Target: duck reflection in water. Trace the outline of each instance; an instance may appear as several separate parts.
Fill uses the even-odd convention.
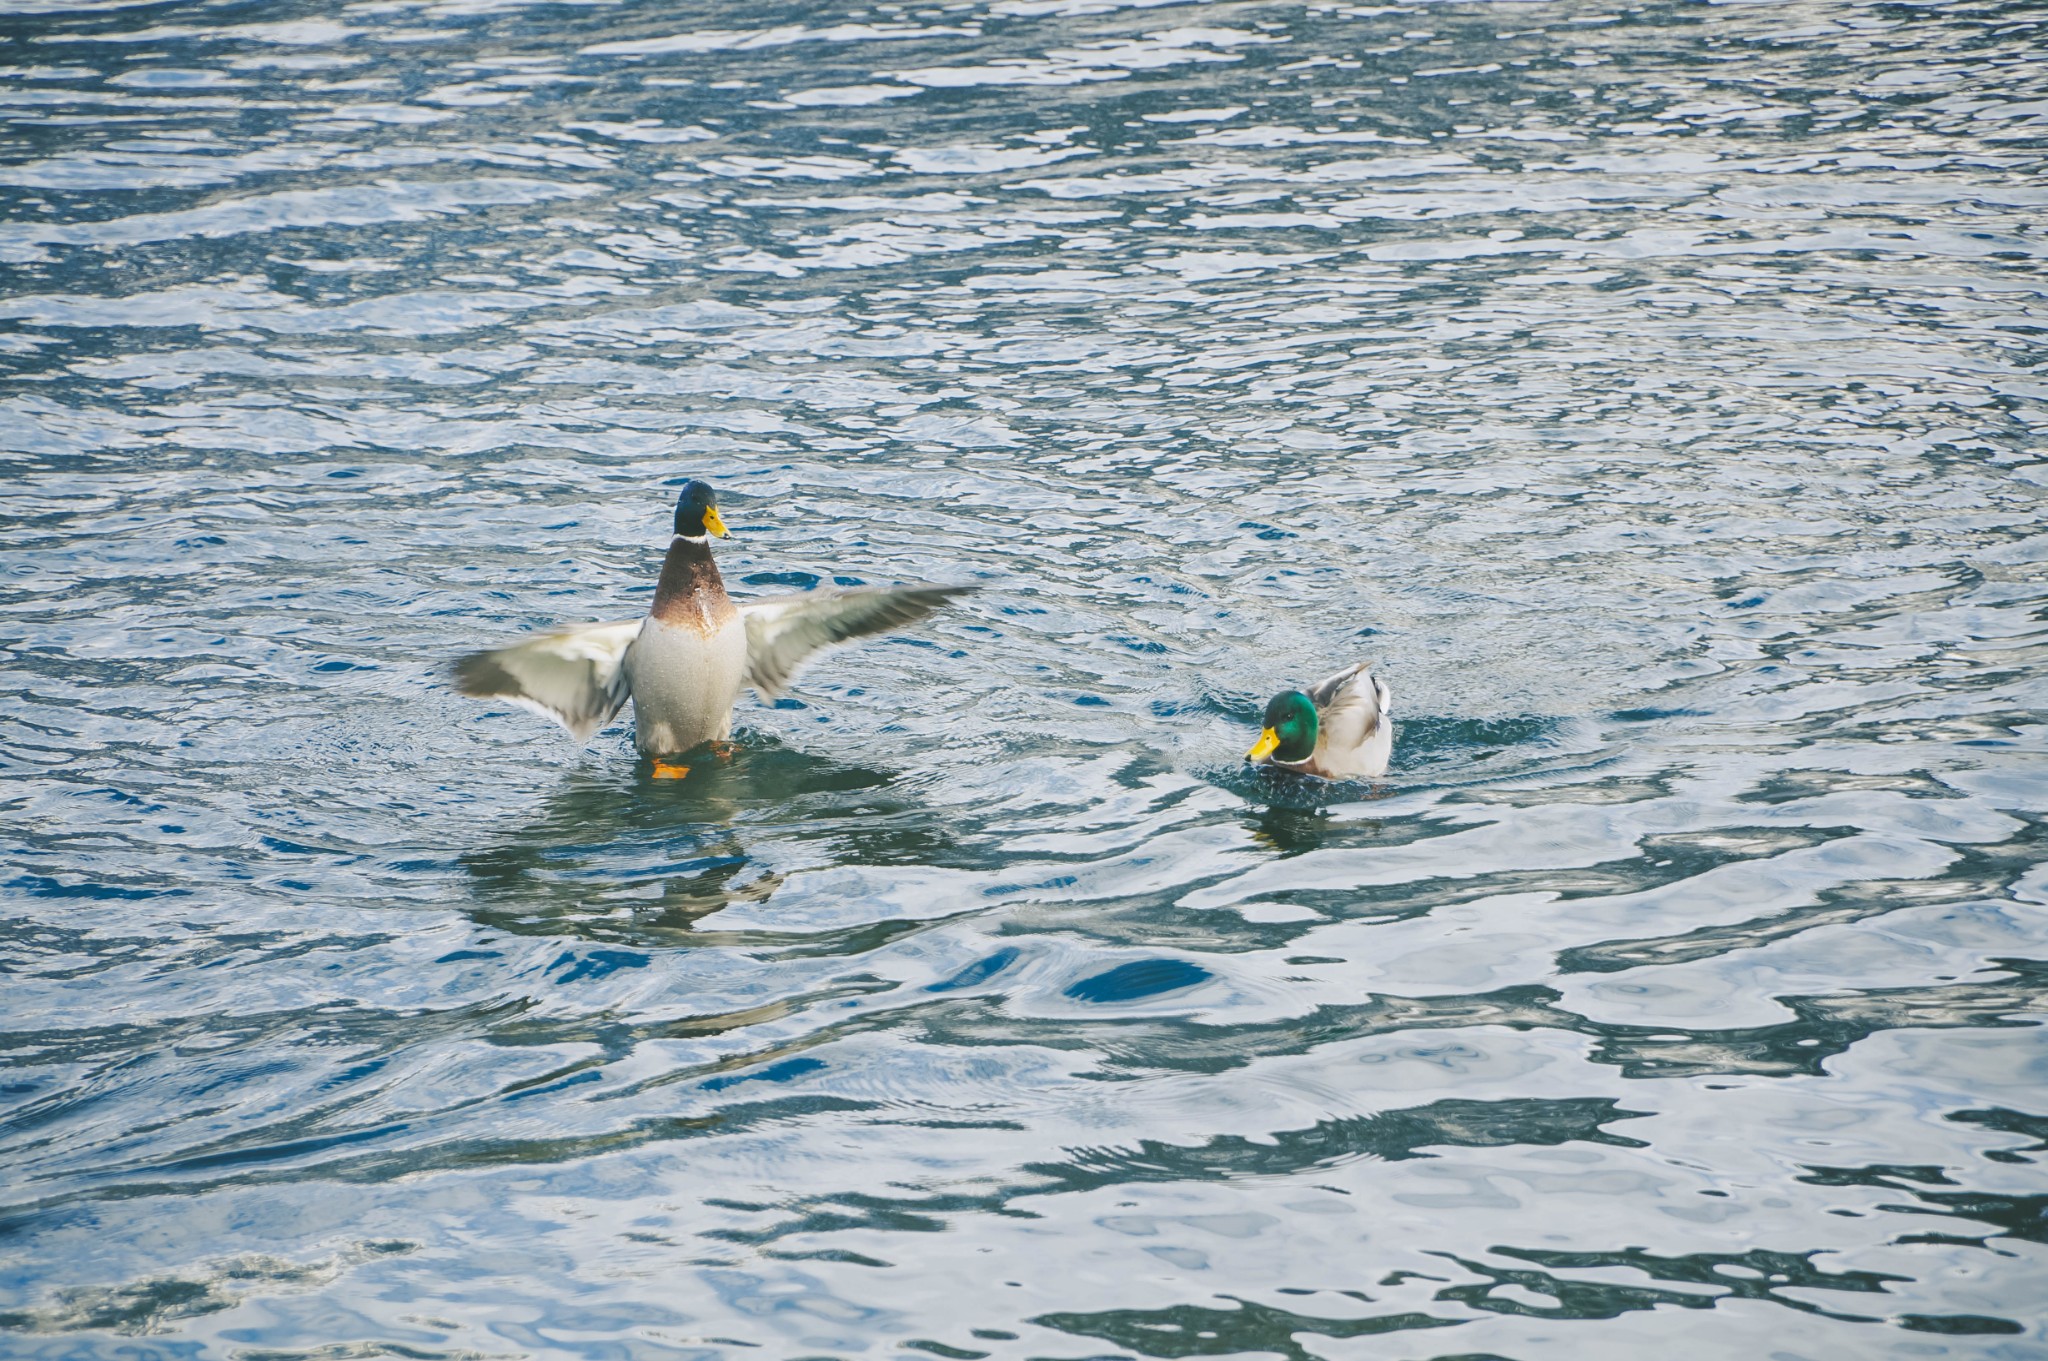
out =
[[[1255,842],[1289,857],[1321,848],[1329,831],[1329,815],[1326,810],[1278,807],[1269,807],[1259,811],[1253,822],[1252,836]]]
[[[770,860],[792,870],[830,864],[921,865],[958,859],[947,815],[898,790],[896,772],[804,754],[761,735],[680,757],[692,769],[688,779],[661,779],[645,760],[628,770],[581,766],[551,795],[538,815],[520,827],[458,857],[479,891],[473,914],[480,922],[518,934],[571,936],[608,942],[711,943],[696,924],[731,904],[765,902],[785,880]]]

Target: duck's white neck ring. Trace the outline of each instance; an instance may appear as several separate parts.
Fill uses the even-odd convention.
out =
[[[708,534],[695,536],[677,534],[673,539],[697,545],[708,545],[710,539]]]

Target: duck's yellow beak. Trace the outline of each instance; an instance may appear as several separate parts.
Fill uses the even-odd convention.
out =
[[[1256,743],[1246,754],[1247,761],[1259,761],[1271,754],[1279,746],[1280,740],[1275,730],[1269,727],[1264,729]]]
[[[703,515],[703,524],[709,533],[718,537],[727,537],[729,532],[718,510],[715,505],[706,508]]]

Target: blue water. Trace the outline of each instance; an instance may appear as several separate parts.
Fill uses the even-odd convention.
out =
[[[1184,4],[1078,0],[842,5],[380,0],[318,4],[13,2],[0,34],[0,1356],[86,1359],[1191,1357],[1713,1361],[2048,1357],[2048,681],[2048,354],[2048,10],[2022,3]],[[544,625],[644,610],[680,477],[721,487],[735,591],[928,579],[983,587],[931,622],[821,658],[779,705],[742,701],[736,754],[654,781],[618,723],[582,751],[531,714],[450,694],[446,660]],[[1386,780],[1325,790],[1250,777],[1239,762],[1267,696],[1365,657],[1378,660],[1402,726]]]

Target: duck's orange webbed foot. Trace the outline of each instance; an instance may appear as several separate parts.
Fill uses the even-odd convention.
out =
[[[736,755],[739,749],[738,744],[733,741],[725,739],[713,740],[709,745],[711,752],[723,762],[730,762]]]
[[[656,779],[682,779],[690,773],[690,766],[670,763],[655,757],[652,767],[652,777]]]

